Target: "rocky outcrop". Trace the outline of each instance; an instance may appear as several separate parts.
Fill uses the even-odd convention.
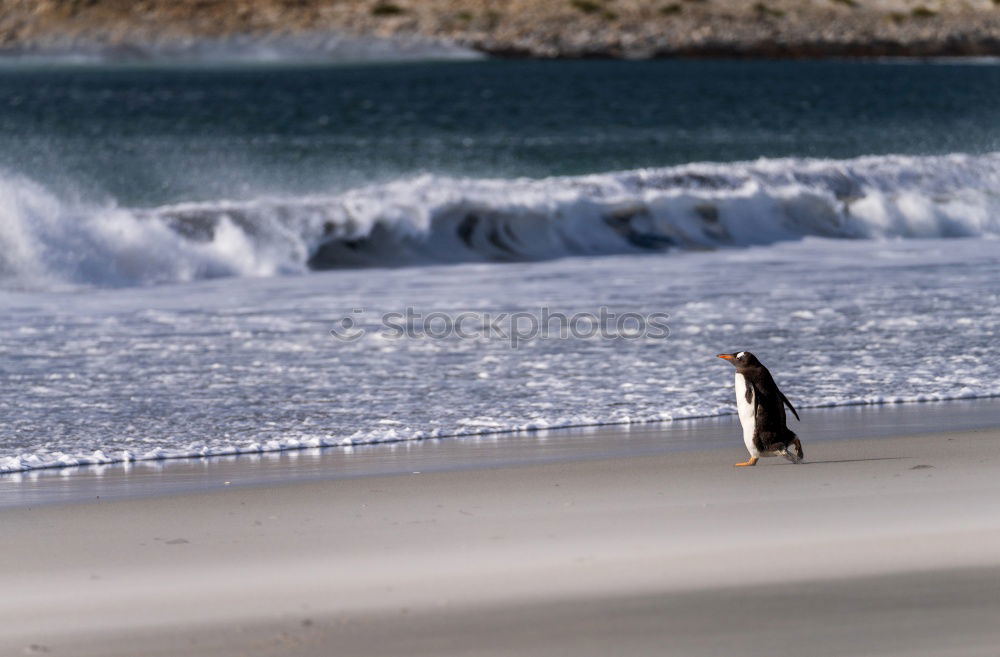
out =
[[[770,57],[1000,55],[1000,0],[395,0],[0,0],[0,50],[7,52],[96,51],[130,53],[180,52],[207,43],[301,43],[320,52],[327,38],[378,37],[392,39],[425,39],[450,43],[495,55],[517,57]]]

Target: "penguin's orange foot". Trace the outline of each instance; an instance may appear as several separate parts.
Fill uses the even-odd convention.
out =
[[[750,457],[747,461],[739,463],[734,464],[734,467],[746,467],[753,466],[758,462],[758,457]]]

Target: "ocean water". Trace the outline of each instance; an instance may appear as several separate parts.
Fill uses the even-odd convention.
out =
[[[0,69],[0,472],[86,463],[416,439],[535,428],[669,420],[734,412],[731,366],[713,357],[721,351],[754,350],[798,407],[1000,396],[994,361],[1000,309],[1000,66],[947,63],[585,62],[472,61],[326,67],[175,67],[13,66]],[[597,314],[601,310],[644,317],[667,313],[668,332],[616,336],[599,332],[518,340],[485,329],[501,313]],[[406,312],[471,317],[467,336],[391,335],[382,317]]]

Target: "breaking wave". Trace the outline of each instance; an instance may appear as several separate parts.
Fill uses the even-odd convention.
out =
[[[742,163],[688,165],[582,176],[539,179],[468,179],[425,175],[324,196],[188,203],[149,208],[97,207],[65,201],[41,185],[19,176],[0,176],[0,286],[34,288],[62,284],[120,286],[178,282],[224,276],[266,276],[322,269],[479,261],[529,261],[576,255],[618,254],[760,245],[812,236],[859,239],[984,236],[1000,234],[1000,152],[985,155],[877,156],[848,160],[776,159]]]

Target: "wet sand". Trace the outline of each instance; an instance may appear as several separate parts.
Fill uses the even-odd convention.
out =
[[[624,452],[533,462],[510,460],[441,470],[262,482],[256,484],[11,507],[1,510],[6,595],[0,601],[0,654],[117,655],[497,655],[501,654],[646,655],[993,655],[1000,636],[1000,429],[977,429],[843,440],[806,439],[807,463],[798,466],[768,458],[755,468],[732,468],[743,457],[741,444],[672,450],[629,450],[627,431],[616,441]]]
[[[156,460],[120,464],[43,469],[20,473],[0,474],[0,508],[169,495],[219,490],[231,487],[270,485],[369,476],[477,469],[595,459],[624,458],[709,449],[742,450],[741,428],[735,414],[727,416],[659,423],[574,428],[364,445],[242,454],[234,456]],[[875,438],[1000,427],[1000,399],[982,399],[914,404],[867,405],[803,409],[801,424],[793,421],[793,427],[808,444],[862,437]]]

